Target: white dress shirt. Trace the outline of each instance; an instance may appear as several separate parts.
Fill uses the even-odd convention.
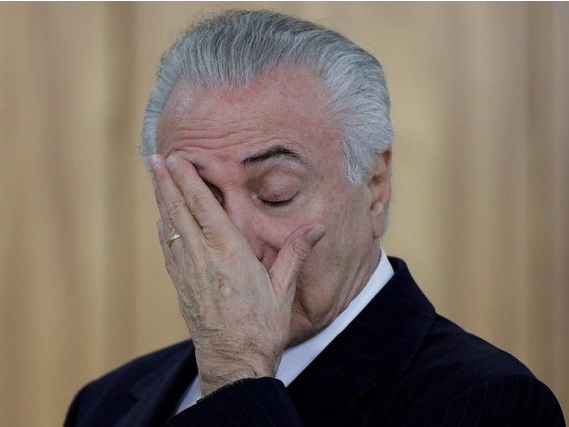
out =
[[[393,276],[394,272],[383,249],[382,250],[379,264],[366,285],[362,290],[336,318],[324,329],[308,340],[285,350],[275,377],[283,382],[287,386],[328,346],[336,336],[342,332],[365,307],[389,280]],[[178,413],[195,404],[201,396],[199,376],[196,376],[188,388],[176,411]]]

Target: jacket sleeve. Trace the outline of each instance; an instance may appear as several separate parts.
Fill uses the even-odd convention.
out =
[[[243,380],[221,389],[202,399],[197,403],[176,415],[166,422],[163,427],[179,427],[186,426],[209,427],[239,426],[256,427],[301,427],[303,424],[293,403],[283,383],[279,380],[272,378],[260,378]]]

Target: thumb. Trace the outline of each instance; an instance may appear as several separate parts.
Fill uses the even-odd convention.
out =
[[[309,256],[318,241],[322,238],[325,233],[325,228],[322,223],[298,228],[290,234],[277,256],[269,272],[275,293],[280,297],[292,303],[296,286],[297,277],[301,267]]]

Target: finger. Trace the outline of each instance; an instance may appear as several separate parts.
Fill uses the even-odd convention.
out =
[[[168,248],[169,250],[167,243],[167,234],[165,233],[164,224],[162,219],[157,220],[157,229],[159,237],[159,240],[163,249]]]
[[[166,269],[171,275],[174,271],[174,266],[175,266],[173,254],[167,240],[170,234],[166,234],[164,224],[162,219],[158,219],[157,228],[160,242],[164,257]]]
[[[207,186],[198,174],[194,166],[187,160],[178,156],[172,155],[166,161],[171,174],[174,181],[182,193],[189,209],[197,222],[201,227],[206,239],[220,234],[218,233],[231,223],[229,218],[212,192]]]
[[[278,296],[291,303],[294,296],[298,274],[301,267],[309,256],[317,243],[321,239],[325,233],[325,229],[322,223],[310,226],[304,226],[297,229],[288,237],[276,258],[269,272],[274,289]]]
[[[172,236],[179,234],[170,222],[161,194],[156,186],[154,190],[157,204],[160,214],[160,221],[162,229],[162,233],[159,233],[160,240],[161,244],[166,243],[169,249],[177,245],[181,245],[183,241],[182,239],[176,239],[180,242],[173,241],[171,242],[169,241]]]
[[[157,204],[160,214],[159,227],[159,239],[165,259],[165,265],[169,273],[172,274],[175,263],[173,262],[176,258],[176,254],[181,255],[180,251],[183,249],[184,243],[183,238],[180,238],[175,241],[170,241],[172,236],[179,234],[176,229],[172,225],[167,214],[164,202],[155,182],[154,183],[154,191]]]
[[[166,165],[163,157],[159,155],[152,155],[150,160],[156,188],[156,199],[161,217],[164,223],[165,237],[168,238],[175,233],[179,233],[185,243],[196,241],[201,233],[199,226],[193,217],[189,210],[183,195],[174,182]]]

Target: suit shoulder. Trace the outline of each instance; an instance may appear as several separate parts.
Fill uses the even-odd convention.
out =
[[[516,420],[540,418],[533,423],[523,424],[530,426],[546,425],[559,426],[565,425],[559,404],[550,389],[536,378],[526,366],[513,356],[482,339],[466,331],[447,319],[438,315],[432,328],[403,379],[398,394],[401,404],[406,401],[408,410],[405,417],[409,422],[401,425],[426,425],[416,423],[430,419],[429,425],[450,425],[460,419],[464,420],[464,426],[477,425],[515,425]]]
[[[130,407],[134,400],[132,394],[140,384],[144,384],[146,380],[165,372],[191,355],[193,348],[191,342],[187,340],[136,358],[115,369],[86,385],[75,397],[68,412],[65,424],[66,426],[85,425],[91,425],[78,420],[95,419],[102,416],[106,417],[104,422],[98,424],[111,424],[107,421],[114,417],[118,417],[122,408]]]
[[[424,342],[421,350],[418,354],[417,362],[422,369],[435,371],[443,377],[464,375],[471,382],[482,382],[497,378],[520,375],[535,378],[531,371],[521,362],[517,358],[493,345],[481,338],[466,331],[444,317],[437,315],[435,322]]]
[[[427,425],[448,426],[455,425],[459,419],[462,426],[516,426],[539,427],[543,426],[554,427],[565,427],[564,417],[559,403],[550,389],[544,384],[532,376],[524,375],[506,375],[486,382],[476,384],[450,399],[442,404],[429,416]]]
[[[157,368],[170,360],[179,358],[191,351],[191,341],[187,340],[135,358],[105,374],[101,377],[93,381],[90,385],[97,385],[112,384],[119,381],[123,384],[130,384],[145,375],[145,373],[152,372]]]

